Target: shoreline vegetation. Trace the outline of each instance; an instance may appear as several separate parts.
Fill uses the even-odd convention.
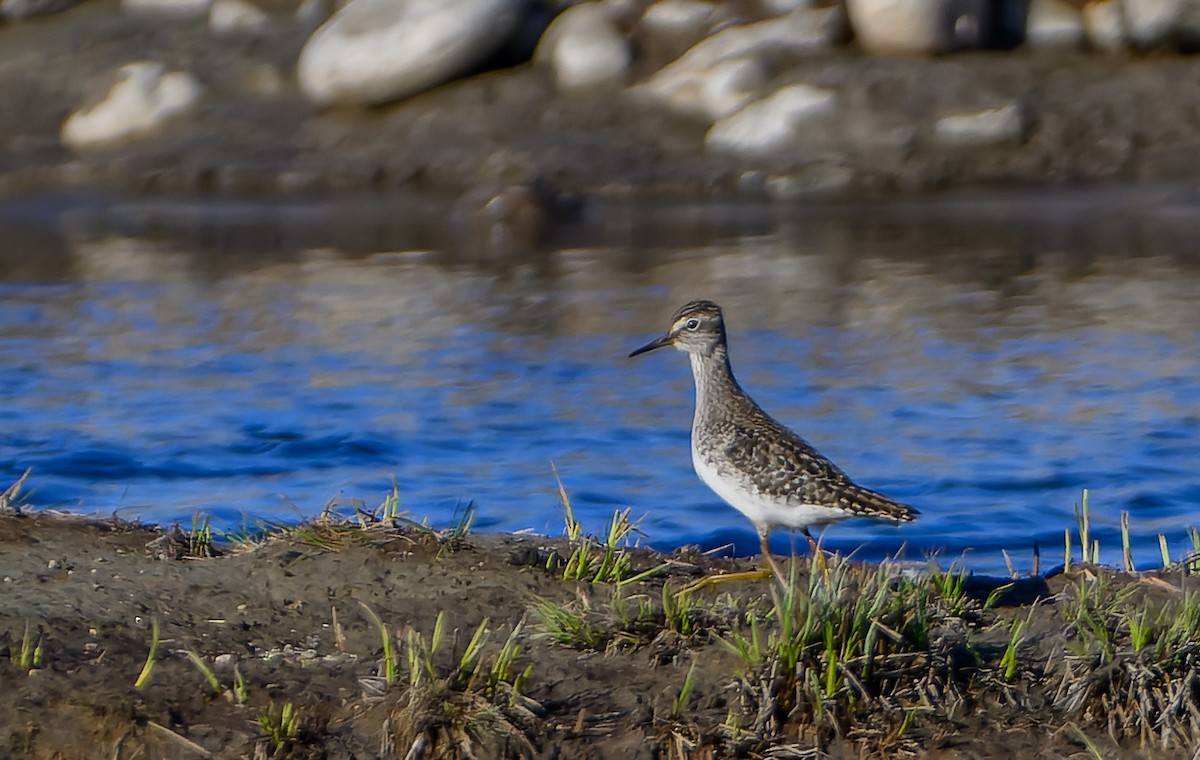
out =
[[[306,523],[223,537],[202,518],[167,530],[118,520],[104,522],[28,507],[20,497],[27,475],[0,495],[3,605],[0,617],[0,718],[9,757],[481,758],[486,757],[1198,757],[1200,745],[1200,534],[1187,527],[1188,552],[1173,560],[1165,537],[1159,569],[1138,572],[1126,543],[1123,569],[1097,565],[1086,492],[1064,537],[1064,561],[1047,573],[992,580],[937,561],[866,564],[835,554],[789,558],[784,579],[714,583],[719,574],[754,569],[758,558],[718,558],[684,548],[666,556],[637,546],[629,510],[615,512],[604,536],[585,535],[560,484],[565,537],[472,534],[473,508],[464,509],[455,525],[436,530],[402,512],[396,490],[377,508],[321,514]]]

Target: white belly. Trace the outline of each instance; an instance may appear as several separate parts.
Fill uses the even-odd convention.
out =
[[[772,499],[740,485],[734,480],[722,479],[715,467],[693,452],[693,464],[698,477],[717,495],[748,518],[760,532],[779,527],[796,530],[812,527],[818,527],[847,518],[852,515],[830,507]]]

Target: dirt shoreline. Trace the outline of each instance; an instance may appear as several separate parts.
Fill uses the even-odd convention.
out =
[[[295,61],[312,25],[295,19],[299,1],[279,0],[270,5],[272,24],[252,37],[212,35],[205,20],[132,14],[111,0],[90,0],[66,12],[0,27],[0,83],[13,107],[0,110],[0,193],[11,197],[67,188],[99,188],[128,193],[247,197],[397,191],[438,194],[482,207],[506,186],[530,187],[545,194],[553,214],[556,194],[621,197],[655,194],[697,199],[719,197],[798,201],[816,197],[893,198],[939,190],[995,186],[1054,186],[1191,182],[1200,170],[1195,108],[1200,79],[1190,57],[1176,54],[1109,56],[1083,52],[977,51],[930,57],[891,58],[867,56],[853,46],[832,47],[795,60],[780,60],[767,89],[799,81],[836,90],[844,111],[830,128],[815,131],[794,148],[757,157],[705,151],[705,125],[632,98],[632,88],[667,61],[647,57],[632,70],[628,89],[616,92],[558,93],[551,74],[533,63],[479,74],[381,108],[320,108],[306,101],[294,78]],[[58,135],[66,115],[103,95],[121,66],[142,58],[191,73],[206,87],[202,108],[157,133],[108,148],[72,153]],[[935,126],[946,115],[978,112],[1000,103],[1019,108],[1024,127],[1018,139],[986,145],[960,144],[938,136]]]
[[[991,609],[979,604],[997,584],[982,582],[930,632],[928,642],[896,660],[920,688],[894,683],[871,698],[843,699],[877,687],[852,679],[816,713],[801,699],[785,711],[786,691],[763,701],[780,670],[750,672],[728,646],[751,613],[777,602],[767,581],[736,582],[692,593],[698,602],[690,626],[673,631],[656,600],[710,573],[753,569],[755,561],[629,550],[627,577],[672,562],[663,572],[623,586],[563,580],[563,564],[575,546],[565,540],[519,535],[455,535],[408,527],[315,522],[199,559],[212,548],[199,535],[118,522],[104,523],[47,512],[0,515],[0,574],[5,598],[0,617],[0,671],[9,687],[0,692],[0,757],[56,758],[113,757],[965,757],[1193,757],[1200,744],[1194,705],[1200,693],[1200,658],[1195,641],[1179,647],[1182,665],[1127,657],[1124,624],[1113,622],[1114,660],[1098,664],[1074,708],[1063,701],[1071,673],[1086,659],[1079,619],[1066,617],[1089,594],[1135,599],[1140,609],[1200,610],[1197,578],[1179,569],[1133,576],[1081,565],[1055,577],[1024,579]],[[1171,718],[1179,733],[1155,729],[1123,710],[1122,680],[1106,673],[1141,663],[1167,673],[1182,712]],[[567,644],[546,621],[545,609],[584,610],[592,645]],[[407,653],[429,645],[440,613],[447,636],[426,681],[410,686]],[[477,674],[455,684],[456,662],[481,624],[490,633]],[[380,633],[374,614],[391,634],[398,682],[387,684]],[[141,689],[134,686],[150,652],[155,621],[161,630],[158,658]],[[496,678],[494,663],[515,627],[516,661]],[[1020,620],[1026,620],[1011,668],[1006,671],[1005,648]],[[215,686],[191,660],[189,650],[212,670]],[[849,569],[861,589],[871,569]],[[797,583],[803,588],[810,564],[803,560]],[[646,613],[620,623],[634,606]]]

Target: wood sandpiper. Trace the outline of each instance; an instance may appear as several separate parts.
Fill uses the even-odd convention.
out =
[[[767,415],[736,381],[728,357],[726,332],[721,308],[711,301],[697,300],[685,304],[674,314],[667,334],[631,352],[630,358],[668,345],[688,353],[697,395],[691,433],[692,464],[699,478],[722,499],[750,519],[759,534],[764,560],[779,578],[784,578],[769,553],[768,538],[772,528],[800,529],[816,551],[817,545],[808,529],[850,518],[875,518],[897,523],[912,522],[919,511],[858,485],[799,436]]]

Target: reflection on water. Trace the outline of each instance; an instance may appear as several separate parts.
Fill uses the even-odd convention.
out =
[[[475,500],[483,529],[562,531],[550,463],[554,461],[590,529],[599,531],[614,507],[633,506],[651,543],[664,548],[692,542],[755,551],[753,530],[693,477],[687,448],[692,396],[686,360],[671,352],[626,361],[627,352],[664,328],[672,310],[689,298],[709,297],[725,305],[735,370],[759,402],[866,484],[922,508],[923,519],[906,529],[850,522],[831,529],[826,543],[875,558],[907,542],[910,557],[935,549],[986,571],[1001,568],[1000,547],[1025,558],[1036,540],[1052,565],[1082,488],[1089,488],[1103,553],[1112,562],[1119,556],[1118,513],[1130,510],[1136,560],[1157,561],[1157,533],[1165,531],[1179,555],[1200,499],[1200,266],[1193,244],[1200,220],[1189,207],[997,202],[797,210],[724,206],[591,209],[586,220],[555,233],[537,255],[492,257],[438,209],[408,201],[218,206],[110,205],[76,201],[29,203],[0,213],[0,465],[10,479],[32,465],[36,504],[186,523],[201,509],[229,529],[259,517],[287,521],[314,514],[334,495],[377,503],[396,476],[408,510],[445,525],[464,502]]]

